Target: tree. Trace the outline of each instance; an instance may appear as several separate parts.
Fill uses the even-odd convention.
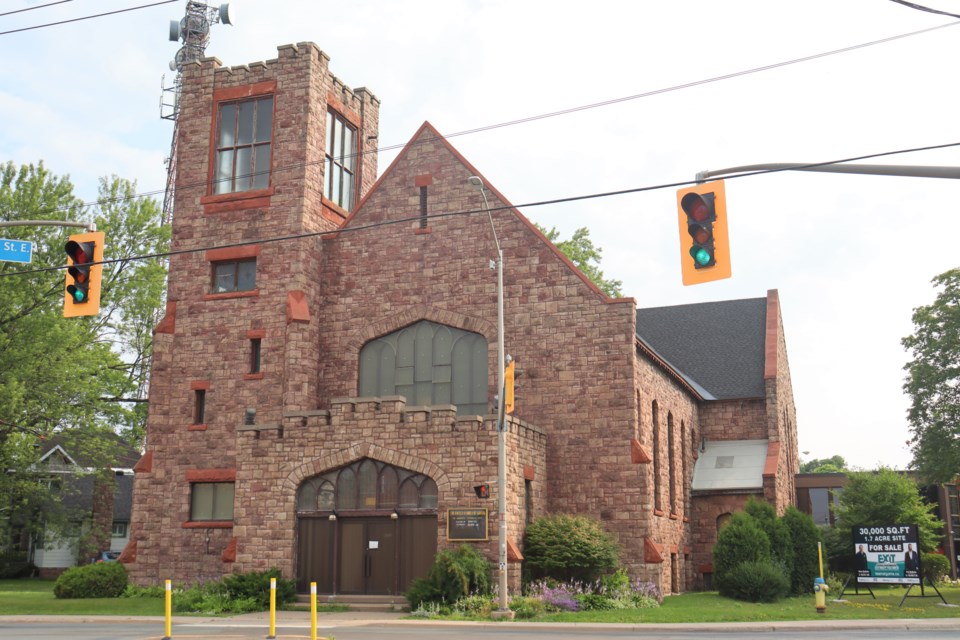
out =
[[[69,179],[52,175],[42,164],[19,166],[9,163],[0,166],[0,221],[33,220],[81,221],[93,217],[99,230],[106,232],[104,260],[122,260],[104,266],[101,313],[95,317],[63,318],[65,243],[70,231],[54,226],[23,226],[4,228],[5,236],[35,243],[31,265],[0,262],[0,469],[0,496],[5,496],[3,523],[32,522],[37,511],[42,511],[48,524],[56,519],[47,498],[50,493],[37,485],[33,465],[38,458],[40,441],[58,433],[74,435],[96,467],[109,465],[118,447],[114,432],[141,433],[145,407],[131,407],[127,400],[143,397],[150,354],[151,331],[162,300],[166,271],[160,260],[131,260],[134,256],[166,251],[170,230],[160,225],[160,208],[154,201],[135,198],[135,184],[116,177],[101,180],[98,204],[85,216],[86,206],[75,196]]]
[[[812,591],[815,578],[820,575],[820,559],[817,543],[822,541],[822,534],[810,515],[802,513],[795,506],[789,506],[779,520],[786,526],[790,533],[791,545],[794,555],[793,570],[791,574],[791,592],[796,595],[808,593]]]
[[[919,545],[921,551],[930,552],[937,547],[942,536],[943,523],[932,514],[934,506],[923,503],[918,487],[913,480],[891,469],[883,467],[874,472],[848,472],[848,481],[840,495],[839,504],[835,510],[837,518],[836,527],[840,535],[850,536],[853,527],[867,525],[918,525]],[[851,552],[853,551],[852,539],[848,538]]]
[[[907,375],[903,390],[912,398],[908,416],[912,436],[908,443],[912,448],[913,464],[923,478],[931,483],[944,483],[952,480],[960,469],[960,268],[955,268],[937,276],[932,281],[935,287],[942,287],[933,304],[916,308],[912,318],[915,329],[914,334],[903,339],[901,344],[912,353],[912,360],[905,365]]]
[[[802,463],[799,470],[800,473],[838,473],[846,471],[847,467],[845,459],[839,455],[835,455],[829,458],[819,459],[815,459]]]
[[[569,240],[557,241],[559,237],[559,232],[554,226],[549,230],[536,223],[537,228],[578,268],[600,289],[609,296],[615,298],[622,297],[622,281],[613,279],[606,279],[599,267],[602,252],[602,248],[595,246],[590,238],[590,231],[585,227],[578,228]]]

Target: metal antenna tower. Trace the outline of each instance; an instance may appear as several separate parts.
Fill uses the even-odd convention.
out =
[[[210,25],[218,23],[233,25],[233,13],[229,3],[222,4],[218,7],[213,7],[197,0],[188,0],[184,17],[180,21],[172,20],[169,27],[169,40],[184,43],[169,65],[171,71],[177,71],[172,86],[165,86],[165,76],[161,82],[162,93],[160,101],[161,118],[174,121],[174,126],[169,157],[166,160],[167,178],[162,210],[162,224],[169,224],[172,220],[177,169],[177,158],[178,120],[182,81],[182,70],[184,65],[201,59],[210,40]]]

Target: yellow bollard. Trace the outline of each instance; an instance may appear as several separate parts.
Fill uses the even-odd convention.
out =
[[[172,582],[168,578],[165,582],[165,633],[164,640],[170,640],[172,637]]]
[[[270,603],[269,626],[269,633],[267,637],[269,639],[276,639],[276,578],[270,578]]]
[[[317,640],[317,591],[316,582],[310,582],[310,601],[311,623],[311,640]]]
[[[818,557],[820,573],[819,577],[815,579],[814,589],[815,593],[815,606],[818,613],[825,614],[826,610],[826,601],[825,597],[829,589],[823,577],[823,569],[822,546],[818,541]]]

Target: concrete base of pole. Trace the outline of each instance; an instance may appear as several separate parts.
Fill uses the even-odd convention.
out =
[[[495,620],[499,620],[503,619],[512,620],[515,618],[515,611],[508,609],[506,610],[495,610],[491,612],[491,618]]]

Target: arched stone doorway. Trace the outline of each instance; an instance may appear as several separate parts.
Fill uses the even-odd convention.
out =
[[[433,561],[437,546],[437,486],[434,480],[425,475],[369,458],[364,458],[305,480],[297,491],[298,536],[297,581],[300,592],[308,591],[310,582],[316,582],[319,594],[400,595],[415,578],[426,576]]]

